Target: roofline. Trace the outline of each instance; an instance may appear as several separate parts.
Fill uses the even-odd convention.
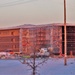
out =
[[[45,27],[50,26],[64,26],[64,23],[52,23],[48,24],[36,24],[38,25],[30,24],[26,24],[18,26],[8,27],[9,28],[5,27],[7,28],[1,28],[0,30],[8,30],[13,29],[11,30],[15,29],[19,29],[23,28],[21,29],[25,28],[32,29],[30,28],[34,28],[38,27],[36,28],[43,27],[47,26]],[[75,24],[69,23],[67,23],[66,26],[75,26]]]

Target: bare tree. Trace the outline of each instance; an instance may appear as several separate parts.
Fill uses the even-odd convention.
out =
[[[30,70],[32,70],[32,75],[40,75],[38,71],[39,70],[39,66],[40,68],[42,64],[43,66],[44,62],[45,64],[48,59],[48,57],[44,58],[46,57],[42,57],[41,59],[41,57],[39,58],[35,57],[37,56],[36,52],[37,53],[35,49],[33,52],[33,57],[31,58],[25,58],[21,60],[24,60],[20,62],[23,64],[26,64],[29,68],[30,66]],[[37,60],[38,60],[38,61],[37,62]]]
[[[40,75],[38,72],[40,66],[44,64],[44,62],[45,64],[48,59],[47,57],[45,58],[46,57],[41,57],[39,58],[41,59],[37,58],[37,49],[36,51],[37,47],[37,43],[36,45],[37,38],[36,40],[37,34],[36,36],[36,31],[37,30],[33,29],[31,38],[33,39],[31,43],[33,43],[29,45],[32,47],[33,53],[32,51],[33,55],[32,56],[34,57],[27,58],[23,58],[20,60],[22,64],[26,64],[30,69],[31,71],[32,69],[32,75],[38,75],[36,74]],[[24,36],[27,38],[26,41],[28,41],[28,38],[29,37]],[[24,43],[25,43],[25,42],[24,41]],[[29,43],[30,43],[30,42],[29,41]],[[27,43],[26,44],[27,46]],[[38,60],[38,61],[37,62],[37,60]]]

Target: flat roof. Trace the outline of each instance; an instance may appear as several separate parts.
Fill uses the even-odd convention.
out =
[[[39,28],[37,27],[42,27],[55,26],[64,26],[64,23],[53,23],[49,24],[41,24],[39,25],[27,24],[16,26],[3,28],[0,28],[0,30],[9,30],[7,29],[11,30],[9,29],[14,29],[27,28],[37,28],[35,27]],[[66,26],[75,26],[75,24],[67,23]]]

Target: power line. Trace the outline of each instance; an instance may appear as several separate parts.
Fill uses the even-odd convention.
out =
[[[26,0],[28,1],[22,0],[21,1],[17,0],[19,1],[14,1],[5,3],[0,5],[0,7],[7,6],[15,5],[20,4],[31,2],[36,0]]]
[[[21,1],[19,0],[18,1],[14,1],[5,3],[0,5],[0,7],[5,7],[17,5],[28,3],[35,1],[38,1],[36,0],[26,0],[28,1],[22,0]]]
[[[12,0],[8,1],[3,1],[5,0],[1,1],[0,2],[0,6],[13,3],[18,1],[19,0],[15,1],[10,1]]]
[[[25,2],[30,0],[20,0],[12,1],[11,0],[8,2],[6,2],[0,5],[3,5],[11,4],[15,3],[24,2],[25,1]],[[1,2],[0,1],[0,3],[1,3]]]

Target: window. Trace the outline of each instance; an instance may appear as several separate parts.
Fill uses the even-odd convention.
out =
[[[1,31],[0,33],[1,35]]]
[[[13,38],[11,40],[13,43]]]
[[[11,32],[11,35],[14,35],[14,32]]]

